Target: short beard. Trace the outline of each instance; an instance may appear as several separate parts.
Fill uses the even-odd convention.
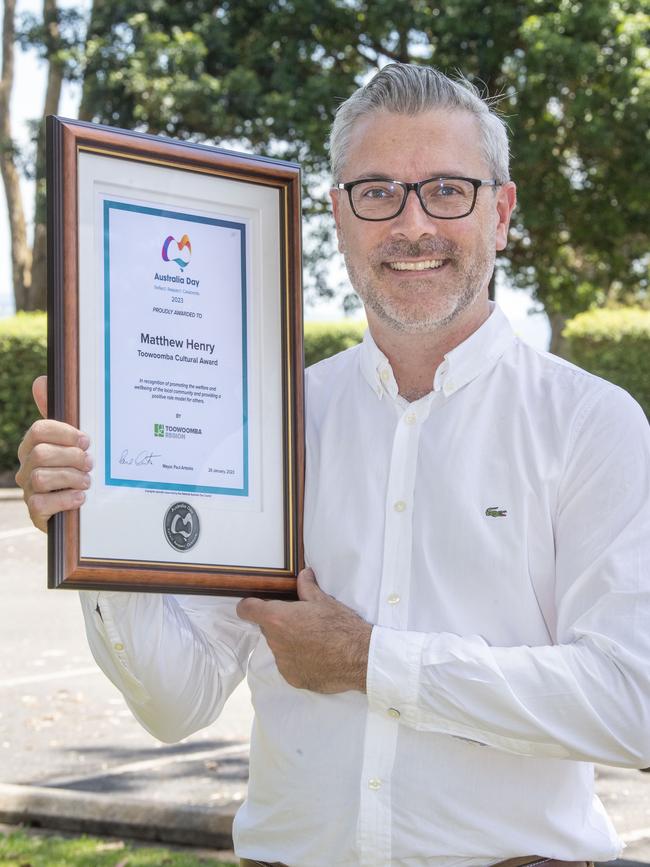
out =
[[[344,256],[349,276],[353,287],[367,308],[392,330],[412,334],[428,333],[448,326],[467,309],[472,306],[483,291],[486,283],[494,268],[495,255],[487,255],[475,260],[470,268],[462,268],[457,265],[457,247],[448,240],[433,240],[415,243],[393,240],[379,247],[369,260],[367,271],[357,269],[346,252]],[[442,314],[427,308],[427,312],[415,306],[409,309],[383,297],[376,289],[373,271],[380,275],[385,261],[391,259],[425,258],[443,258],[448,260],[448,267],[456,267],[458,292],[453,307]],[[421,282],[409,281],[408,286],[414,296],[428,287],[424,277]]]

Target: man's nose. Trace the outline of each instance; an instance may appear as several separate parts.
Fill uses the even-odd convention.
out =
[[[437,235],[438,228],[436,219],[426,213],[415,190],[409,190],[404,207],[400,214],[391,221],[392,232],[413,239],[419,238],[423,235]]]

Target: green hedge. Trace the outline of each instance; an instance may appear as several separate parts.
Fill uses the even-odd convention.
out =
[[[36,376],[46,372],[47,359],[46,354],[46,315],[42,313],[20,313],[13,317],[0,320],[0,472],[15,471],[18,465],[16,451],[25,431],[39,415],[31,395],[31,384]]]
[[[650,419],[650,311],[632,307],[613,309],[596,309],[579,314],[567,323],[562,335],[567,340],[570,360],[593,373],[617,384],[632,394]]]
[[[366,322],[337,322],[333,323],[319,322],[305,322],[304,337],[305,366],[308,366],[359,343],[366,328]]]

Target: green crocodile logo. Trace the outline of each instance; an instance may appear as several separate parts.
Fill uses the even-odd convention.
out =
[[[497,506],[487,507],[485,514],[486,516],[495,517],[503,517],[507,516],[507,510],[500,510]]]

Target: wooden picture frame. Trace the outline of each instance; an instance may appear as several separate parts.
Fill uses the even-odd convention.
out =
[[[302,324],[300,170],[296,164],[51,116],[47,121],[48,284],[48,412],[91,435],[92,484],[81,510],[56,514],[49,524],[48,587],[295,598],[296,577],[303,565],[304,417]]]

